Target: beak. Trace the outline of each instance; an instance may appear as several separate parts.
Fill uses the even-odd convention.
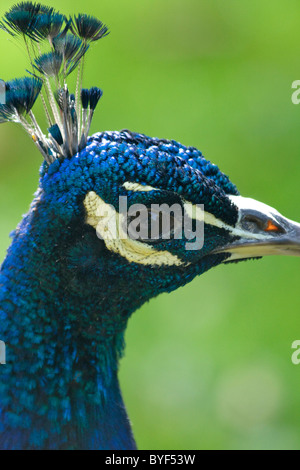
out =
[[[232,231],[232,235],[236,237],[236,240],[216,251],[219,253],[230,253],[232,256],[225,261],[229,261],[271,255],[281,255],[300,256],[300,224],[286,218],[273,208],[264,204],[249,198],[244,198],[240,196],[230,196],[232,202],[238,207],[239,213],[239,218],[235,228]]]

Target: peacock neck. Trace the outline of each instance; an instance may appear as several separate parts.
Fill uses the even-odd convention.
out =
[[[101,249],[101,242],[94,240],[95,234],[87,227],[84,232],[78,229],[78,213],[73,226],[72,220],[51,218],[39,194],[30,211],[13,235],[13,241],[0,272],[0,339],[6,343],[6,365],[1,366],[0,401],[0,448],[35,449],[40,448],[131,449],[135,446],[117,380],[118,361],[123,349],[123,337],[128,317],[135,307],[124,303],[117,294],[118,286],[112,282],[106,285],[104,280],[93,270],[93,256],[100,255],[94,251]],[[89,245],[88,254],[83,250]]]

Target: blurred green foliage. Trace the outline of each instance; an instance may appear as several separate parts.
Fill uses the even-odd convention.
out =
[[[251,196],[275,207],[289,218],[299,220],[300,174],[299,144],[300,107],[291,103],[291,83],[300,77],[299,42],[300,5],[298,1],[258,0],[243,2],[236,0],[97,0],[64,0],[62,13],[83,12],[95,15],[110,26],[111,35],[92,48],[86,61],[85,87],[96,85],[104,88],[104,98],[94,119],[92,132],[127,128],[154,136],[174,139],[197,147],[229,176],[244,196]],[[291,363],[291,343],[300,336],[299,258],[267,258],[261,261],[218,267],[171,295],[163,295],[144,306],[128,323],[126,357],[122,360],[120,373],[123,392],[139,448],[156,449],[300,449],[300,368]],[[20,127],[11,124],[0,126],[0,211],[1,215],[0,254],[2,260],[9,243],[8,235],[27,210],[37,185],[40,155]],[[16,44],[1,31],[0,75],[4,80],[22,76],[28,65],[21,41]],[[1,14],[12,5],[13,1],[1,0]],[[49,0],[48,5],[60,8],[61,2]]]

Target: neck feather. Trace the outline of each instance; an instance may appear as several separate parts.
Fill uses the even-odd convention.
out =
[[[84,284],[80,282],[80,274],[73,268],[78,256],[82,256],[82,250],[75,247],[69,257],[68,233],[72,233],[72,241],[78,235],[68,226],[64,232],[62,221],[42,219],[44,207],[34,204],[30,212],[24,219],[13,236],[13,242],[0,271],[0,339],[6,343],[7,364],[1,366],[0,401],[0,448],[35,449],[44,448],[131,449],[135,446],[120,392],[117,377],[118,361],[123,349],[123,335],[132,307],[123,305],[118,310],[117,287],[93,286],[93,273],[89,269],[89,259],[85,260]],[[92,284],[87,295],[87,282]],[[86,233],[87,238],[93,235]]]

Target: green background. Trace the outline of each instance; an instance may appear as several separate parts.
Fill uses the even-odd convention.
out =
[[[153,136],[175,139],[187,145],[196,146],[228,175],[244,196],[251,196],[275,207],[287,217],[300,221],[300,157],[300,106],[291,104],[292,82],[300,78],[300,5],[298,0],[281,1],[199,0],[67,0],[47,2],[67,14],[82,12],[95,15],[110,26],[111,34],[93,47],[86,62],[85,86],[99,85],[104,89],[104,97],[93,121],[92,132],[127,128]],[[120,372],[123,392],[139,449],[241,449],[300,448],[300,367],[291,363],[291,343],[300,337],[299,258],[277,258],[218,267],[170,295],[163,295],[147,304],[131,318],[126,336],[127,348]],[[0,254],[2,260],[9,243],[8,235],[26,211],[36,188],[41,157],[22,129],[12,123],[0,126]],[[5,80],[23,75],[28,65],[21,42],[15,43],[1,31],[0,76]],[[15,2],[1,1],[1,14]]]

